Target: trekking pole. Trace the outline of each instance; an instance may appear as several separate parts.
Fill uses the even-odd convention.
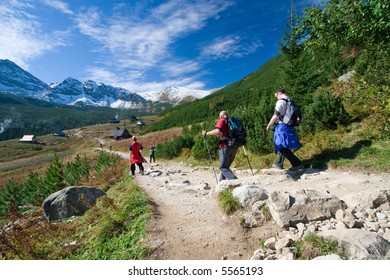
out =
[[[206,137],[204,137],[204,141],[206,145],[208,151],[210,162],[212,166],[213,170],[217,183],[218,185],[218,181],[215,169],[212,158],[210,150],[208,143],[206,139]]]
[[[252,175],[254,175],[254,174],[251,164],[249,160],[249,157],[247,153],[244,145],[242,146],[244,153],[244,154],[248,161],[248,163],[250,167]]]

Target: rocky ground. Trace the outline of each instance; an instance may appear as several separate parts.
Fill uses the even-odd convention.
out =
[[[190,260],[250,259],[258,248],[260,240],[265,240],[285,230],[272,221],[266,223],[256,227],[243,227],[241,213],[237,213],[231,216],[227,216],[221,212],[215,194],[218,187],[212,167],[190,167],[186,163],[162,162],[145,164],[145,175],[136,174],[135,179],[148,195],[155,205],[155,215],[150,226],[150,233],[145,241],[152,250],[150,259],[166,260],[177,260],[181,259]],[[369,190],[389,188],[390,174],[365,174],[349,172],[325,171],[307,169],[298,174],[285,172],[272,169],[254,171],[256,175],[252,175],[250,170],[233,170],[240,179],[236,180],[241,184],[256,185],[269,192],[276,191],[295,191],[303,189],[326,191],[338,197],[343,197]]]

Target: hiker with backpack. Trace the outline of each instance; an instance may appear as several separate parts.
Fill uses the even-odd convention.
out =
[[[137,141],[137,137],[133,135],[132,140],[133,140],[129,147],[130,153],[130,165],[131,175],[134,176],[135,176],[135,169],[136,169],[135,165],[137,164],[139,168],[141,175],[144,175],[144,171],[143,162],[146,162],[146,160],[142,157],[141,152],[142,149],[143,151],[143,146]]]
[[[300,120],[300,113],[298,112],[298,108],[293,101],[293,100],[288,97],[284,89],[276,89],[275,96],[277,100],[275,107],[274,113],[269,122],[266,128],[267,131],[274,130],[274,137],[275,153],[280,155],[276,161],[276,165],[283,164],[284,157],[288,159],[292,166],[289,170],[296,171],[304,168],[301,161],[293,152],[294,151],[302,147],[297,136],[295,126],[299,124]],[[273,128],[274,123],[277,125]]]
[[[221,111],[219,115],[219,120],[216,122],[214,130],[208,131],[202,130],[202,136],[205,137],[211,135],[219,135],[220,140],[219,161],[219,166],[220,172],[219,181],[237,179],[236,175],[231,171],[230,167],[236,156],[239,145],[238,143],[232,143],[232,145],[229,145],[229,134],[228,119],[229,115],[227,111]]]

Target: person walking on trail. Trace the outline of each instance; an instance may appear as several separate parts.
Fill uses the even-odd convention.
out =
[[[138,142],[137,141],[137,137],[135,136],[132,137],[132,142],[129,147],[130,153],[130,163],[131,175],[134,176],[135,176],[135,169],[136,169],[135,165],[138,165],[141,175],[144,175],[144,169],[143,165],[144,159],[141,154],[141,150],[143,150],[143,146]]]
[[[220,172],[219,181],[237,179],[236,175],[231,171],[230,167],[236,156],[239,145],[235,144],[231,146],[228,145],[228,141],[227,139],[229,135],[228,124],[228,119],[229,115],[227,111],[221,111],[219,115],[219,120],[216,122],[214,130],[208,131],[202,130],[202,136],[205,137],[211,135],[219,135],[220,140],[219,159],[219,168]]]
[[[304,168],[301,161],[293,152],[294,151],[302,147],[301,143],[300,143],[296,133],[296,129],[292,126],[283,123],[283,117],[286,113],[287,107],[289,103],[282,99],[289,99],[284,89],[277,89],[275,93],[275,97],[277,100],[275,107],[274,113],[269,122],[266,128],[267,131],[274,130],[274,138],[275,152],[276,154],[280,153],[275,165],[281,167],[281,166],[285,157],[290,162],[292,166],[289,170],[296,171]],[[275,123],[277,125],[272,129],[272,128]]]
[[[152,161],[155,162],[155,154],[154,156],[156,148],[155,146],[152,146],[150,149],[149,153],[150,157],[150,163],[152,163]]]

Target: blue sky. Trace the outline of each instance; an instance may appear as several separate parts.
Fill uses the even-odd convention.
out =
[[[278,54],[278,43],[281,39],[288,19],[291,0],[138,0],[68,0],[0,0],[0,58],[11,60],[46,83],[59,82],[70,76],[81,81],[90,80],[125,88],[133,92],[141,92],[164,89],[169,86],[177,86],[195,89],[210,90],[228,85],[253,72],[271,58]],[[292,7],[299,11],[306,7],[319,2],[319,0],[295,0]]]

